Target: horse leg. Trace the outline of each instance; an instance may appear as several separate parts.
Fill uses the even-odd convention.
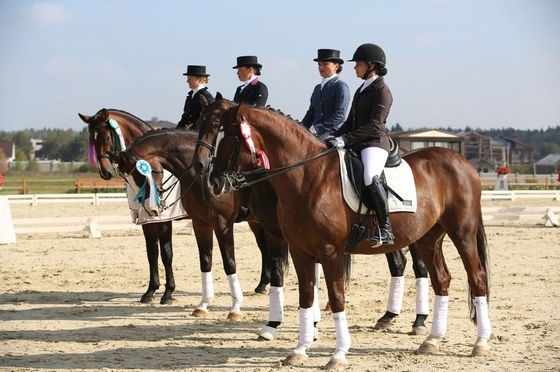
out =
[[[159,243],[161,254],[162,262],[164,266],[166,277],[165,291],[159,303],[169,305],[173,303],[172,295],[176,287],[174,277],[173,269],[172,265],[173,259],[172,234],[172,221],[167,221],[165,222],[157,223],[159,230]]]
[[[318,293],[320,285],[322,266],[319,262],[316,262],[315,267],[315,274],[314,295],[314,299],[312,307],[313,309],[313,314],[314,336],[314,342],[319,338],[318,331],[318,323],[321,319],[321,315],[320,302]],[[330,305],[327,301],[327,305],[330,309]]]
[[[283,360],[282,365],[287,366],[302,365],[307,361],[308,357],[306,351],[312,345],[314,336],[313,321],[313,311],[312,307],[314,299],[314,282],[316,278],[315,273],[315,265],[316,259],[297,248],[295,249],[290,249],[293,264],[298,278],[299,300],[299,332],[298,343],[295,349],[293,349],[288,357]]]
[[[393,319],[397,317],[401,312],[404,293],[404,272],[407,261],[406,257],[401,248],[399,250],[391,252],[385,254],[388,263],[391,276],[387,307],[385,314],[378,320],[374,327],[375,330],[381,330],[388,329],[393,322]]]
[[[214,290],[212,274],[212,260],[213,238],[213,227],[206,222],[195,219],[192,219],[192,225],[196,240],[199,253],[199,258],[201,275],[202,291],[200,304],[196,306],[191,315],[195,317],[205,317],[209,314],[207,308],[214,298]]]
[[[490,349],[488,345],[488,341],[492,333],[488,311],[489,275],[487,252],[487,244],[482,217],[482,215],[479,210],[478,220],[470,218],[463,222],[463,230],[456,229],[447,233],[457,248],[467,274],[469,286],[469,307],[473,321],[477,326],[477,339],[473,347],[471,356],[484,356],[488,355]]]
[[[425,320],[427,319],[429,312],[429,290],[428,271],[418,252],[418,247],[416,243],[412,243],[409,248],[413,262],[413,268],[416,280],[416,317],[412,327],[411,335],[423,335],[427,333],[427,328],[425,325]]]
[[[442,244],[445,233],[440,227],[435,227],[417,242],[419,251],[430,275],[431,283],[435,293],[433,320],[430,334],[417,350],[417,354],[436,354],[439,350],[439,346],[446,333],[449,301],[448,297],[448,293],[451,277],[442,252]]]
[[[284,273],[288,263],[288,247],[283,237],[266,232],[265,235],[267,240],[267,244],[270,249],[271,263],[271,283],[269,294],[269,312],[268,323],[258,332],[258,340],[273,340],[277,338],[277,327],[283,322],[284,306],[284,290],[283,286],[284,280]]]
[[[258,225],[250,224],[251,229],[256,239],[257,244],[261,253],[261,275],[259,283],[254,291],[260,294],[266,294],[266,287],[271,281],[271,255],[270,248],[267,243],[264,229]]]
[[[146,245],[147,256],[149,264],[150,279],[147,291],[142,296],[140,302],[143,303],[150,303],[154,301],[154,294],[159,289],[160,283],[158,265],[159,252],[158,251],[158,240],[159,230],[156,223],[151,223],[147,224],[143,224],[142,227]]]
[[[226,320],[239,321],[244,317],[241,310],[241,305],[244,299],[237,273],[236,272],[236,267],[233,230],[233,223],[229,227],[224,220],[220,224],[220,219],[218,216],[218,226],[222,226],[220,232],[215,234],[217,239],[223,263],[224,270],[227,276],[228,283],[230,288],[230,292],[232,300],[232,306]],[[255,222],[251,222],[249,224],[256,224]],[[215,229],[216,233],[219,229]]]

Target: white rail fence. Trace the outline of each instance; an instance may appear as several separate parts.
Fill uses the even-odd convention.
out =
[[[36,218],[16,219],[12,220],[16,234],[60,233],[65,232],[86,232],[90,238],[101,238],[102,231],[129,230],[139,230],[142,226],[131,223],[131,216],[125,215],[121,216],[112,216],[57,218]],[[6,195],[10,204],[26,204],[34,206],[45,203],[66,203],[70,202],[79,203],[87,202],[96,205],[103,203],[119,202],[127,203],[126,193],[97,193],[95,194],[42,194],[20,195]],[[560,211],[560,207],[482,207],[483,219],[487,221],[542,220],[545,225],[559,226],[559,220],[557,215]],[[520,191],[483,191],[482,199],[503,200],[514,200],[522,198],[548,198],[552,200],[560,201],[560,191],[518,190]],[[190,234],[192,230],[191,220],[182,220],[174,222],[180,224],[178,228],[185,227]]]

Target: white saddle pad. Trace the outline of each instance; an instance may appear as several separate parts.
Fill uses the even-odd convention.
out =
[[[417,206],[417,197],[413,173],[408,163],[403,158],[401,163],[398,167],[384,168],[384,172],[387,185],[404,200],[402,202],[389,191],[388,199],[389,209],[390,213],[395,212],[416,212]],[[346,149],[338,149],[340,164],[342,184],[343,195],[346,202],[349,207],[356,212],[358,212],[360,201],[359,197],[356,193],[348,177],[348,174],[344,158],[346,154]],[[360,213],[367,213],[367,208],[363,204]]]
[[[167,205],[176,202],[173,206],[167,209],[164,209],[161,215],[156,217],[149,215],[138,201],[133,201],[139,189],[130,176],[126,185],[126,190],[129,206],[131,212],[132,222],[138,225],[162,222],[183,218],[188,218],[188,214],[183,207],[181,201],[177,201],[181,196],[181,188],[179,184],[164,193],[162,198],[165,200]],[[171,177],[166,183],[165,187],[172,185],[178,180],[171,173],[164,169],[163,180],[166,180]]]

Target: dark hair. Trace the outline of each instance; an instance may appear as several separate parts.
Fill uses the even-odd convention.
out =
[[[341,65],[340,63],[336,71],[337,74],[341,74],[340,73],[343,69],[342,63]]]
[[[250,67],[254,67],[253,68],[255,72],[255,75],[261,75],[261,69],[260,67],[252,66]]]
[[[388,71],[386,67],[384,66],[380,68],[377,68],[376,66],[376,72],[378,76],[384,76],[386,75]]]

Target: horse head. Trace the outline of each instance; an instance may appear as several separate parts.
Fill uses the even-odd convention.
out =
[[[207,102],[205,97],[201,94],[201,103],[203,107],[200,117],[197,122],[197,126],[199,129],[199,134],[194,153],[192,163],[195,172],[199,175],[209,174],[210,170],[212,156],[214,155],[216,144],[218,142],[220,123],[220,115],[227,109],[236,103],[223,98],[221,93],[217,92],[215,101],[211,103]]]

